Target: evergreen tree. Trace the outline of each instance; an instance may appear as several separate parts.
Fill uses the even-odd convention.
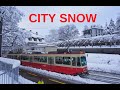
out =
[[[107,22],[106,23],[103,31],[103,35],[107,35],[109,32],[109,28]]]
[[[109,34],[113,34],[115,30],[115,25],[113,20],[111,18],[109,26]]]
[[[120,33],[120,16],[118,16],[116,23],[116,31]]]

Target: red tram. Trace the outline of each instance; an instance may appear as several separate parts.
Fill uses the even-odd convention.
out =
[[[61,73],[72,75],[74,75],[86,73],[88,72],[87,68],[87,64],[86,57],[84,52],[80,51],[79,53],[70,53],[56,54],[58,53],[54,54],[56,53],[52,54],[54,53],[44,54],[8,54],[8,58],[16,59],[21,60],[21,64],[24,66],[28,66],[36,68],[38,68],[50,71]]]

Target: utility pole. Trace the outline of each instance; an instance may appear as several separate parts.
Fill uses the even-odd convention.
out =
[[[2,21],[3,23],[2,17],[0,17],[0,58],[2,55]]]

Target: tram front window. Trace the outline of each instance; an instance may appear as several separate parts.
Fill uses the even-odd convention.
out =
[[[82,66],[83,66],[87,65],[86,57],[84,56],[82,57],[81,58],[81,62]]]

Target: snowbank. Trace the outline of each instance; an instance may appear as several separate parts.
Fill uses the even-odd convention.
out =
[[[63,74],[58,73],[44,70],[40,69],[32,68],[33,67],[20,66],[21,69],[29,70],[29,71],[42,74],[44,75],[51,76],[55,78],[56,77],[63,80],[70,80],[78,82],[82,82],[90,84],[107,84],[107,83],[93,80],[82,78],[79,76],[74,76]]]
[[[93,70],[107,72],[113,73],[120,74],[120,55],[114,54],[101,54],[91,53],[87,53],[86,55],[88,64],[88,68],[89,70]]]
[[[14,66],[11,68],[15,68],[19,66],[20,66],[20,61],[18,60],[5,58],[0,57],[0,61],[8,64],[12,64]]]

